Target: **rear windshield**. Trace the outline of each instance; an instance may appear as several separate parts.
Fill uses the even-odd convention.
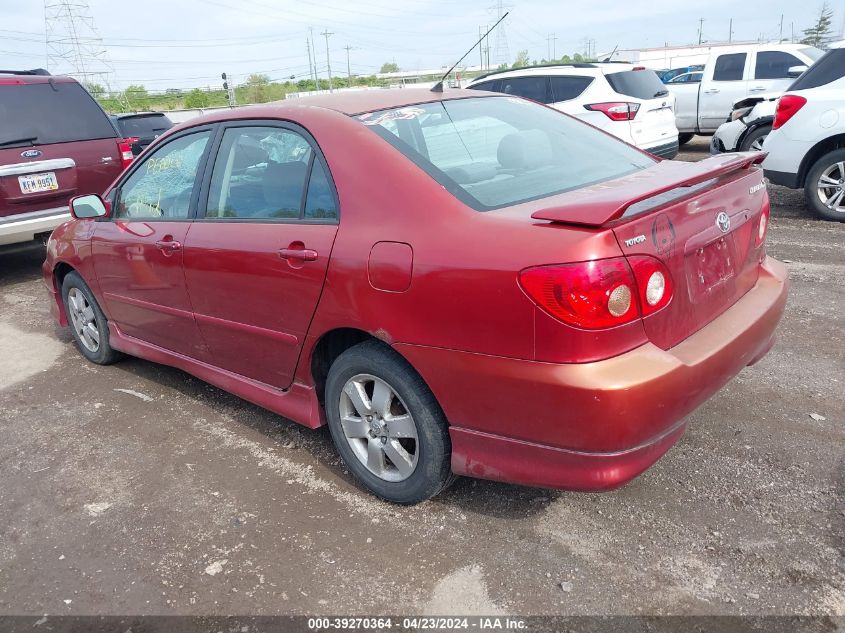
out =
[[[0,85],[0,146],[37,145],[116,137],[116,133],[106,114],[79,83],[57,82],[48,83]]]
[[[136,116],[116,119],[119,130],[124,137],[149,137],[159,135],[173,126],[172,122],[164,115],[149,115],[145,116]]]
[[[655,159],[588,125],[557,111],[522,99],[503,97],[471,98],[416,105],[364,114],[357,118],[396,148],[467,205],[479,211],[486,211],[545,197],[619,177],[654,165]]]
[[[801,90],[819,87],[828,84],[845,76],[845,48],[830,50],[816,62],[806,71],[790,86],[788,90]]]
[[[668,91],[655,72],[651,70],[632,70],[604,75],[616,93],[639,99],[647,100],[667,95]]]

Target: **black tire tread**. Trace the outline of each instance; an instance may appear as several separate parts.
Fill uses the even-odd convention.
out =
[[[812,165],[807,174],[804,185],[805,198],[809,207],[819,217],[823,219],[832,221],[845,222],[845,213],[836,212],[823,205],[816,194],[816,184],[822,170],[827,166],[836,162],[845,161],[845,148],[840,148],[832,151],[822,156]]]

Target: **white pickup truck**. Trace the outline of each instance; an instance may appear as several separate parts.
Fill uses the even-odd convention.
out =
[[[719,48],[712,51],[704,67],[700,82],[668,83],[667,87],[676,97],[675,112],[680,144],[688,142],[694,134],[711,134],[728,119],[734,103],[746,97],[764,93],[782,92],[802,73],[824,53],[818,49],[800,44],[753,44]]]

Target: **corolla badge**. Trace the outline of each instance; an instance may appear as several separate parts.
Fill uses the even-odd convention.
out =
[[[720,230],[721,232],[726,233],[730,230],[731,222],[730,218],[726,212],[720,212],[716,217],[716,225]]]
[[[20,156],[24,158],[36,158],[42,156],[42,151],[35,149],[26,150],[21,152]]]

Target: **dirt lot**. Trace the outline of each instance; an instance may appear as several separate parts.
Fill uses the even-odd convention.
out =
[[[845,614],[845,570],[843,564],[845,389],[845,225],[818,221],[804,208],[802,194],[774,187],[769,252],[786,261],[794,284],[778,344],[764,360],[741,375],[691,417],[688,433],[654,468],[625,488],[605,495],[553,492],[464,479],[438,499],[410,509],[389,506],[360,491],[343,471],[326,431],[308,431],[175,370],[133,359],[105,368],[83,362],[66,333],[52,326],[40,277],[41,249],[0,256],[0,609],[4,614],[250,614],[450,612],[536,614]],[[684,158],[704,158],[707,144],[699,138]]]

